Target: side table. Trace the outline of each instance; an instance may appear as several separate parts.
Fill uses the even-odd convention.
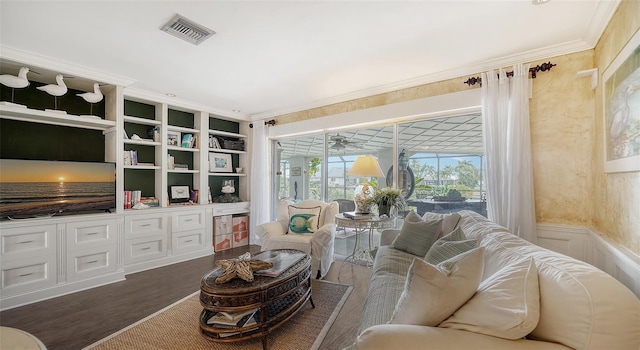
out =
[[[346,258],[343,262],[361,260],[367,261],[368,265],[373,264],[373,259],[372,255],[373,249],[373,233],[374,229],[386,229],[394,227],[394,219],[391,217],[382,218],[376,215],[365,219],[353,219],[346,217],[342,213],[335,215],[335,222],[338,227],[352,228],[356,230],[356,241],[354,247],[353,253]],[[360,237],[360,235],[367,230],[369,230],[369,240],[368,247],[361,247],[362,243]]]

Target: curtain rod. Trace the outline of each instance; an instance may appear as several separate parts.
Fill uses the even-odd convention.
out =
[[[539,65],[530,68],[529,71],[531,74],[532,79],[536,79],[537,72],[542,71],[542,72],[549,71],[550,71],[553,66],[557,65],[550,62],[549,62]],[[470,86],[474,85],[477,83],[482,84],[482,82],[481,77],[471,77],[462,83],[468,84]],[[510,71],[506,73],[507,77],[512,77],[514,73],[513,71]]]
[[[272,126],[273,126],[277,123],[276,122],[273,118],[272,120],[266,121],[264,121],[265,125]],[[251,128],[253,128],[253,123],[250,123],[249,126]]]

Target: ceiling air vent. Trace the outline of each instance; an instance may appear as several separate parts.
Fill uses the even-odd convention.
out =
[[[198,45],[208,38],[214,35],[216,32],[185,18],[180,15],[177,15],[161,28],[161,30],[195,45]]]

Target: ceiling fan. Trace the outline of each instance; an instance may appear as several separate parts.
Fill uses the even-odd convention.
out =
[[[351,141],[346,138],[348,137],[338,134],[335,135],[330,137],[329,140],[329,144],[330,144],[329,148],[337,151],[341,151],[349,147],[354,147],[361,146],[363,142],[355,141]]]

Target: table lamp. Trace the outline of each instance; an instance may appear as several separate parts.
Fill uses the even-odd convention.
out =
[[[348,176],[369,177],[385,177],[376,158],[371,155],[366,155],[364,156],[358,156],[347,174]],[[367,204],[365,200],[374,197],[374,189],[365,182],[361,187],[357,185],[354,196],[354,201],[356,208],[356,213],[361,214],[366,214],[370,212],[371,208],[371,204]]]

